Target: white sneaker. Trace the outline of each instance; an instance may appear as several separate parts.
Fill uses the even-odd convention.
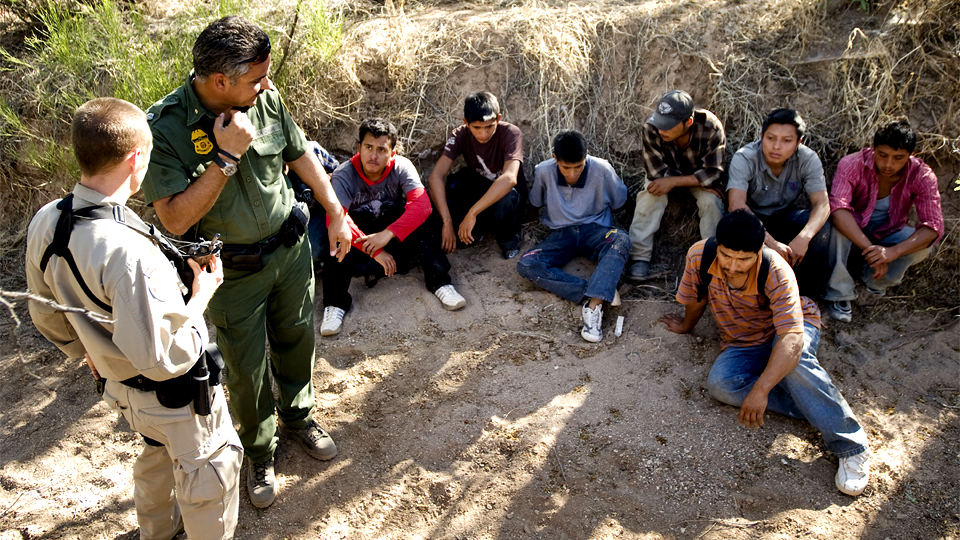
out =
[[[452,284],[448,284],[441,287],[434,292],[435,296],[440,300],[444,308],[451,311],[458,310],[466,306],[466,300],[456,290]]]
[[[848,495],[855,496],[860,495],[864,490],[868,483],[869,477],[868,452],[864,452],[850,457],[840,458],[839,466],[835,479],[835,484],[840,491]]]
[[[338,334],[341,330],[342,326],[342,322],[345,314],[344,310],[340,308],[332,306],[324,307],[323,317],[321,325],[321,336],[330,336]]]
[[[582,308],[582,315],[584,322],[584,326],[581,331],[581,335],[586,341],[594,343],[600,342],[603,336],[601,328],[602,318],[602,309],[600,303],[593,309],[588,308],[588,303],[585,303]]]

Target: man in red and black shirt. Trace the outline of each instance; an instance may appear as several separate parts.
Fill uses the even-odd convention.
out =
[[[338,199],[346,212],[352,233],[354,247],[340,263],[328,254],[323,269],[323,294],[324,314],[320,335],[327,336],[340,333],[344,314],[351,306],[352,298],[348,291],[351,278],[364,266],[372,266],[374,277],[389,277],[398,271],[404,272],[412,266],[416,257],[423,270],[427,288],[439,298],[446,309],[455,310],[464,307],[467,301],[454,290],[449,276],[450,264],[429,229],[424,223],[431,212],[430,202],[415,167],[407,158],[396,155],[397,128],[383,118],[363,121],[359,129],[358,153],[332,173],[331,182]]]

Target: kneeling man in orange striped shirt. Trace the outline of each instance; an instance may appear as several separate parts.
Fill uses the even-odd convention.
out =
[[[740,424],[753,428],[762,427],[764,414],[768,410],[807,421],[820,431],[828,448],[841,461],[834,481],[841,492],[854,496],[863,493],[869,479],[867,436],[847,403],[816,358],[820,335],[820,313],[813,300],[800,296],[796,278],[789,264],[776,252],[763,247],[765,232],[762,221],[745,210],[737,210],[720,219],[714,238],[697,242],[688,250],[683,277],[676,298],[685,307],[685,314],[667,314],[661,319],[670,331],[683,334],[693,330],[709,303],[718,326],[722,350],[709,373],[707,387],[714,399],[740,408],[738,419]]]

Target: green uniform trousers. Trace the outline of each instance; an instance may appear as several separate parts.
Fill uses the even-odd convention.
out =
[[[283,246],[263,258],[264,268],[258,272],[225,269],[225,278],[209,305],[207,314],[217,330],[217,343],[221,350],[226,364],[226,383],[232,417],[241,424],[238,432],[246,455],[255,463],[261,463],[273,457],[278,441],[275,408],[280,419],[285,425],[295,429],[305,426],[312,417],[315,402],[312,378],[315,355],[314,306],[314,282],[313,263],[308,242],[304,236],[293,248]],[[270,382],[270,373],[277,385],[278,398],[275,402]],[[269,340],[270,353],[268,363],[265,343]]]

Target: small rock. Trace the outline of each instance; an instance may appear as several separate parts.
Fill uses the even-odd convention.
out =
[[[528,535],[532,535],[531,530],[528,525],[525,524],[523,527],[524,532]]]

